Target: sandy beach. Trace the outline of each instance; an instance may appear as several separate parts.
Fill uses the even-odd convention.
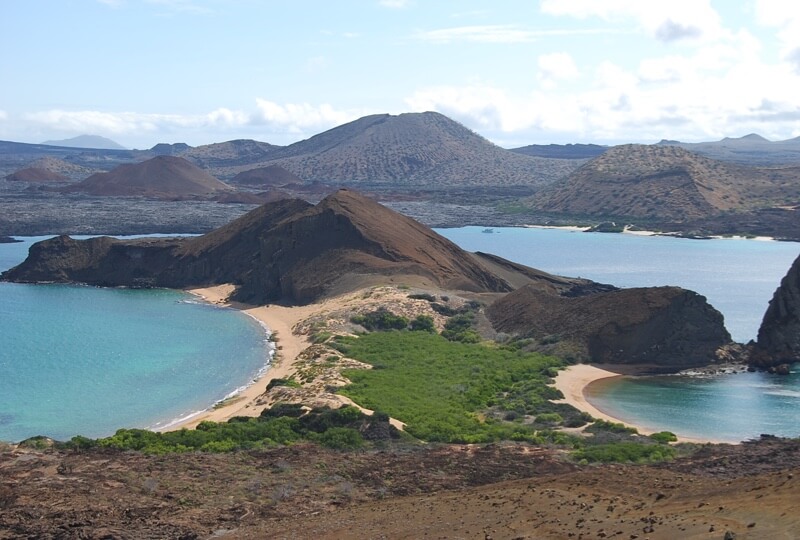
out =
[[[193,428],[203,421],[223,422],[235,416],[257,416],[262,410],[256,407],[256,401],[264,392],[268,383],[273,379],[286,378],[293,372],[298,355],[311,344],[304,337],[293,334],[292,329],[294,325],[314,314],[322,307],[316,304],[290,307],[271,305],[254,307],[229,302],[228,298],[233,290],[233,285],[222,285],[212,287],[187,290],[210,303],[232,307],[240,310],[264,324],[272,333],[276,341],[277,349],[272,364],[264,374],[239,394],[213,408],[192,417],[176,425],[170,425],[164,430],[173,430],[183,428]]]

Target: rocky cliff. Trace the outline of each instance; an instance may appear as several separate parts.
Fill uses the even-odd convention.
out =
[[[709,304],[703,296],[677,287],[634,288],[576,296],[567,296],[527,285],[503,297],[487,309],[487,315],[497,330],[537,339],[562,340],[574,343],[580,352],[579,357],[592,362],[615,364],[635,364],[656,372],[670,372],[690,367],[703,366],[713,362],[717,349],[731,341],[730,335],[724,327],[722,315]]]
[[[758,334],[758,338],[750,360],[751,365],[762,368],[769,368],[785,364],[800,362],[800,255],[794,262],[778,288],[775,292],[762,321]]]

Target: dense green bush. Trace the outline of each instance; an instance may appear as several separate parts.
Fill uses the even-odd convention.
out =
[[[671,442],[675,442],[678,440],[676,435],[674,433],[667,431],[660,432],[654,433],[648,436],[657,442],[664,444],[667,444]]]
[[[410,299],[418,299],[425,300],[429,302],[435,302],[437,298],[433,295],[426,293],[418,293],[416,294],[412,294],[408,295],[409,300]]]
[[[350,321],[355,324],[359,324],[369,331],[380,330],[402,330],[408,328],[409,322],[407,318],[399,316],[384,308],[371,312],[353,316]]]
[[[621,423],[616,423],[600,419],[596,419],[592,425],[586,428],[586,431],[591,433],[606,432],[625,434],[634,434],[639,433],[637,429],[632,427],[628,427]]]
[[[473,328],[475,316],[472,312],[458,314],[452,317],[445,323],[445,327],[441,334],[442,336],[451,341],[457,341],[465,343],[479,343],[481,339],[477,332]]]
[[[434,321],[432,317],[427,315],[419,315],[411,321],[410,326],[411,331],[418,331],[435,332],[435,328]]]
[[[278,404],[271,409],[265,410],[260,417],[236,417],[225,423],[203,421],[193,430],[185,429],[162,433],[139,429],[120,429],[113,436],[94,440],[79,436],[66,443],[66,447],[78,450],[95,446],[124,450],[134,450],[152,454],[193,451],[214,452],[225,452],[242,449],[250,449],[279,444],[283,445],[302,440],[314,441],[331,448],[357,448],[365,444],[359,430],[368,428],[377,422],[385,423],[384,429],[391,436],[397,431],[388,424],[388,417],[384,415],[377,418],[364,415],[357,408],[348,406],[338,409],[320,408],[307,412],[298,405],[290,404]]]
[[[555,435],[538,431],[534,427],[494,419],[486,413],[490,407],[513,410],[507,401],[510,394],[524,403],[530,403],[530,410],[537,412],[552,412],[548,409],[539,411],[535,404],[553,406],[545,398],[555,392],[548,387],[548,369],[562,364],[557,359],[534,354],[527,354],[479,345],[451,342],[438,335],[424,332],[405,333],[375,333],[354,337],[340,337],[335,341],[351,357],[382,368],[370,370],[347,370],[343,373],[353,382],[340,391],[364,407],[383,411],[407,424],[406,431],[422,440],[463,443],[484,442],[509,439],[536,442],[551,440]]]

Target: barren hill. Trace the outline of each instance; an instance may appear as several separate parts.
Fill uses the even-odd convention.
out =
[[[299,177],[288,171],[282,167],[275,165],[251,169],[238,174],[230,180],[231,183],[236,184],[255,186],[283,186],[289,184],[300,184],[304,181]]]
[[[459,186],[542,186],[564,176],[578,165],[573,161],[532,157],[514,153],[497,146],[458,123],[437,112],[399,114],[395,116],[386,114],[367,116],[275,151],[262,165],[271,164],[281,166],[307,181],[353,185],[367,184],[388,185],[395,187],[422,186],[436,188]],[[229,174],[244,171],[246,167],[235,167],[224,171]]]
[[[66,176],[60,174],[41,167],[31,167],[22,169],[6,176],[5,178],[10,181],[16,181],[36,183],[65,182],[69,180]]]
[[[760,169],[743,167],[706,158],[675,146],[663,145],[622,145],[611,149],[601,156],[587,163],[574,173],[562,184],[539,194],[529,202],[537,210],[574,215],[647,218],[679,221],[702,218],[730,211],[747,210],[784,203],[800,197],[800,171],[791,168],[777,169]]]
[[[159,156],[141,163],[121,165],[107,173],[96,173],[85,180],[63,189],[67,192],[82,192],[98,196],[141,196],[164,199],[174,199],[202,197],[232,190],[230,186],[221,182],[202,169],[182,158],[170,156]]]
[[[237,299],[253,303],[277,300],[306,303],[328,295],[355,289],[380,281],[426,284],[430,287],[481,292],[508,292],[520,284],[537,282],[552,289],[591,292],[596,285],[589,281],[552,276],[495,258],[470,254],[423,225],[352,191],[340,190],[314,206],[302,200],[292,199],[265,204],[223,227],[198,238],[121,240],[103,237],[82,241],[61,237],[35,244],[24,263],[3,275],[4,279],[32,282],[41,281],[81,282],[107,286],[122,285],[180,287],[230,283],[238,284]]]
[[[260,164],[270,160],[281,147],[267,143],[246,139],[240,139],[220,143],[216,143],[183,149],[175,153],[189,160],[201,167],[210,170],[214,175],[231,176],[228,171],[232,168],[252,168],[252,166]]]

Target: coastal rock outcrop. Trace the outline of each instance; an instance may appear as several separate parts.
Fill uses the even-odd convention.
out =
[[[559,295],[530,286],[524,286],[500,299],[487,309],[487,316],[497,330],[537,339],[566,340],[578,346],[584,359],[592,362],[614,364],[633,364],[654,372],[673,372],[681,369],[708,365],[714,361],[717,349],[731,341],[730,335],[724,327],[722,315],[697,293],[676,287],[631,288],[571,297]]]
[[[776,290],[763,318],[758,334],[757,342],[753,348],[749,362],[753,366],[759,368],[773,368],[786,364],[800,362],[800,256],[798,256]]]

